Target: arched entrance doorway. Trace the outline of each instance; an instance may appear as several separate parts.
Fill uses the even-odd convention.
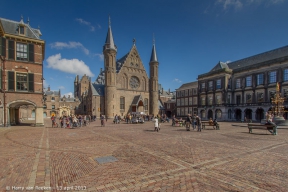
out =
[[[235,109],[234,113],[235,111],[235,119],[238,121],[240,121],[242,117],[242,113],[241,109]]]
[[[288,108],[284,108],[284,112],[283,116],[287,121],[288,117]]]
[[[131,107],[131,112],[143,112],[144,114],[144,101],[141,95],[136,95],[138,96],[135,96],[132,102]]]
[[[257,108],[255,116],[256,120],[260,122],[262,118],[263,120],[265,118],[264,115],[264,109],[262,108]]]
[[[213,112],[210,108],[208,111],[208,119],[212,118],[213,120]]]
[[[201,115],[201,119],[205,119],[206,117],[206,111],[205,110],[201,110],[200,113]]]
[[[18,100],[7,103],[6,112],[6,124],[7,126],[12,125],[27,125],[44,126],[43,115],[43,107],[37,107],[37,106],[34,102],[27,100]]]
[[[215,113],[215,118],[218,119],[218,120],[222,118],[222,111],[219,109],[217,109]]]
[[[59,108],[59,112],[60,116],[70,116],[71,115],[70,111],[70,107],[68,106],[63,105],[65,106],[60,106]]]
[[[246,119],[252,119],[252,110],[250,109],[245,109],[244,113],[245,111],[245,115]]]

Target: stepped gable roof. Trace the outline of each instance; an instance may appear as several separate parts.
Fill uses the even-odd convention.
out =
[[[177,89],[175,90],[181,90],[193,88],[193,87],[196,88],[198,87],[198,81],[193,81],[195,82],[191,82],[183,84]]]
[[[19,22],[6,19],[2,18],[0,18],[0,21],[4,31],[4,33],[14,35],[19,35],[19,25],[24,25],[26,27],[25,32],[25,36],[29,38],[36,39],[40,39],[41,34],[42,35],[40,30],[39,29],[35,29],[30,26],[29,23],[27,24],[24,23],[22,18],[20,22]]]
[[[135,96],[134,97],[134,98],[132,102],[132,105],[138,105],[139,101],[142,100],[143,102],[143,99],[141,95],[137,95]]]
[[[105,71],[103,70],[102,72],[101,70],[98,76],[93,84],[99,84],[104,85],[105,83]]]
[[[160,110],[165,110],[165,108],[162,103],[161,100],[158,100],[158,106]]]
[[[104,85],[100,84],[91,83],[92,95],[95,96],[104,96],[104,92],[105,88],[104,90]]]
[[[219,69],[228,68],[229,68],[227,64],[227,63],[219,61],[214,68],[213,67],[211,71],[215,71]]]
[[[262,53],[249,57],[236,61],[229,63],[228,64],[229,68],[234,70],[253,65],[253,64],[257,64],[268,61],[284,57],[288,57],[288,46],[283,46],[285,47],[282,47],[272,50]]]

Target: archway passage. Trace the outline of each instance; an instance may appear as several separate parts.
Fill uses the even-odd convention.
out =
[[[32,125],[37,126],[44,126],[43,115],[43,109],[42,107],[38,108],[37,107],[35,103],[28,100],[17,100],[11,102],[7,104],[6,113],[6,126],[15,125],[23,125],[28,126]]]
[[[252,119],[252,110],[250,109],[245,109],[245,115],[246,119]]]
[[[264,115],[264,109],[261,108],[257,108],[255,116],[256,120],[260,122],[262,118],[263,120],[265,118]]]
[[[242,116],[242,111],[239,109],[235,109],[235,119],[238,121],[240,121]]]
[[[208,119],[212,118],[213,120],[213,112],[210,108],[210,110],[208,110]]]

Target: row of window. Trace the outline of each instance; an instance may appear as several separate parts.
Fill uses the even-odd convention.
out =
[[[190,98],[185,98],[177,99],[177,106],[183,106],[192,105],[196,105],[198,104],[197,99],[197,97],[188,97]]]
[[[192,115],[193,114],[198,114],[198,110],[197,108],[187,107],[183,107],[181,108],[177,108],[177,116],[187,116],[188,114]]]
[[[256,102],[264,102],[264,93],[260,92],[259,91],[256,95]],[[252,103],[252,93],[248,93],[246,94],[245,95],[245,103]],[[220,95],[217,95],[215,98],[215,104],[222,104],[222,99]],[[237,104],[241,104],[241,95],[239,94],[234,98],[236,99],[235,102]],[[213,105],[213,97],[209,95],[207,103],[209,105]],[[269,94],[270,102],[272,97],[273,99],[274,97],[276,92],[274,91],[270,91]],[[283,91],[283,95],[287,100],[288,96],[288,89],[284,89]],[[201,97],[201,105],[206,105],[206,97],[204,96],[205,97]],[[231,104],[231,95],[227,95],[227,99],[226,100],[227,104]]]
[[[268,82],[269,84],[278,82],[277,81],[277,71],[272,71],[268,73]],[[256,86],[265,84],[264,83],[264,74],[262,73],[256,75]],[[250,76],[245,77],[245,87],[252,87],[252,75],[248,75]],[[242,87],[241,84],[241,78],[237,78],[235,82],[235,87],[236,89],[240,89]],[[283,81],[288,81],[288,69],[284,69],[283,74]],[[222,87],[221,83],[221,79],[217,79],[219,80],[216,80],[216,89],[221,89]],[[214,90],[213,83],[213,81],[209,81],[208,84],[208,90]],[[201,84],[201,90],[204,91],[205,91],[205,87],[206,83],[204,82],[202,83]],[[231,87],[231,83],[229,80],[228,85],[229,90]]]
[[[221,79],[217,79],[219,80],[216,80],[216,89],[221,89],[222,88]],[[213,82],[214,81],[209,81],[208,84],[208,90],[210,90],[210,91],[214,89]],[[205,83],[204,81],[201,85],[202,90],[205,90]]]
[[[197,95],[197,90],[195,87],[194,89],[190,89],[179,91],[177,91],[177,97],[183,97],[186,96],[184,97],[188,96]]]

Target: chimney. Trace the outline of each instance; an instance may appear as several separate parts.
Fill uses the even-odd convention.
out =
[[[162,86],[162,95],[164,92],[164,90]]]
[[[102,68],[100,68],[100,73],[102,73]]]
[[[168,90],[168,94],[170,95],[170,87]]]
[[[48,91],[50,91],[50,86],[49,84],[47,92]]]

